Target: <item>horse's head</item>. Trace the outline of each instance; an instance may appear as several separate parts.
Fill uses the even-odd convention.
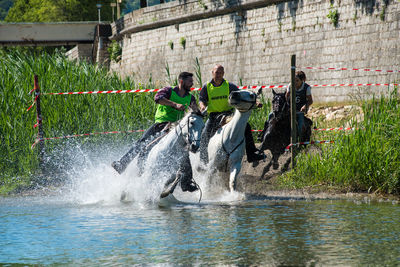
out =
[[[280,117],[286,110],[287,112],[288,105],[286,100],[285,93],[277,93],[273,90],[272,89],[273,94],[272,105],[272,109],[275,117]]]
[[[241,112],[246,112],[255,107],[257,95],[254,92],[245,90],[240,90],[238,91],[233,91],[229,96],[229,104],[231,105]]]
[[[182,134],[190,152],[196,153],[200,146],[200,140],[202,131],[204,127],[203,115],[198,111],[192,111],[186,115],[180,122],[179,125],[181,129]]]

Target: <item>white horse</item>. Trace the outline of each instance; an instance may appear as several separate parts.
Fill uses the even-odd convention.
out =
[[[179,121],[179,123],[151,149],[144,165],[145,171],[143,174],[148,180],[147,184],[151,184],[154,192],[156,195],[160,196],[162,188],[167,181],[175,181],[174,187],[163,197],[173,192],[182,175],[181,171],[183,164],[190,164],[189,151],[194,153],[199,149],[201,133],[204,127],[203,115],[198,112],[194,112],[192,111]],[[154,186],[152,185],[158,183]]]
[[[251,91],[241,90],[232,92],[229,97],[229,103],[236,109],[232,119],[228,123],[218,130],[210,140],[208,147],[209,166],[213,171],[214,175],[216,172],[225,173],[229,172],[229,188],[231,192],[236,191],[237,177],[241,169],[241,164],[245,149],[245,136],[244,136],[246,125],[251,114],[251,109],[255,107],[256,103],[257,94]]]

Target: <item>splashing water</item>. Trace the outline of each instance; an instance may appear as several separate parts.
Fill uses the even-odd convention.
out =
[[[122,151],[128,150],[125,148],[113,149],[110,145],[104,146],[96,151],[86,151],[77,145],[73,146],[69,145],[68,154],[63,151],[65,159],[80,163],[72,164],[68,174],[68,182],[62,190],[65,198],[79,204],[91,204],[102,203],[102,205],[114,205],[121,202],[121,196],[124,195],[125,202],[132,202],[144,204],[158,204],[160,200],[159,196],[163,189],[165,183],[171,175],[165,171],[166,167],[173,163],[173,157],[169,157],[165,162],[156,162],[149,160],[146,162],[144,172],[140,175],[138,164],[136,159],[130,163],[125,172],[120,175],[111,167],[111,162],[120,157]],[[199,185],[202,190],[191,193],[181,191],[179,184],[175,189],[174,196],[178,201],[177,203],[198,203],[201,196],[201,203],[234,202],[244,200],[244,194],[236,192],[232,193],[224,189],[219,189],[211,188],[206,178],[215,179],[210,171],[204,172],[198,172],[197,168],[200,163],[198,154],[190,154],[192,165],[194,179]]]

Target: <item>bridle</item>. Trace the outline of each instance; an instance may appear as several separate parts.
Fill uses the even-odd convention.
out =
[[[287,107],[288,107],[288,103],[284,98],[283,96],[279,96],[279,98],[283,98],[284,99],[284,103],[282,107],[276,112],[274,111],[273,113],[275,118],[278,120],[283,119],[281,118],[285,115]]]
[[[191,117],[197,116],[201,116],[192,112],[187,118],[187,119],[184,125],[182,126],[181,127],[181,123],[178,123],[177,127],[175,127],[175,133],[177,136],[181,136],[183,131],[183,129],[186,125],[187,127],[187,132],[188,132],[187,136],[184,140],[187,145],[189,145],[193,143],[194,142],[199,142],[200,140],[200,138],[195,140],[191,133],[190,128],[190,124],[189,122]],[[180,131],[178,133],[178,127]]]

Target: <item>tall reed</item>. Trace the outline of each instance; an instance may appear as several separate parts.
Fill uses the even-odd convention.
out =
[[[395,88],[389,92],[389,97],[385,97],[375,98],[371,101],[367,101],[362,104],[364,115],[364,121],[358,124],[354,122],[354,126],[358,129],[354,133],[344,134],[337,137],[334,145],[328,146],[322,146],[322,154],[311,154],[301,153],[297,158],[297,167],[288,174],[283,181],[296,187],[301,187],[305,185],[321,184],[344,187],[355,191],[372,192],[393,193],[400,194],[400,99],[398,93],[398,88]]]
[[[149,88],[150,84],[137,84],[131,76],[123,80],[115,74],[109,74],[103,68],[82,62],[78,63],[67,60],[62,53],[48,54],[44,53],[37,55],[16,50],[6,51],[1,51],[0,74],[1,72],[0,88],[1,126],[0,155],[3,160],[0,163],[1,176],[0,181],[0,186],[18,179],[29,182],[28,177],[37,169],[38,163],[35,149],[31,151],[30,146],[35,140],[38,131],[32,127],[36,121],[35,107],[28,112],[25,110],[33,103],[33,97],[27,94],[33,87],[33,77],[36,73],[39,77],[39,83],[42,93],[73,91],[122,90],[141,88]],[[152,122],[155,111],[154,94],[144,93],[137,94],[79,95],[41,95],[41,103],[44,131],[44,137],[51,137],[74,134],[118,130],[122,131],[147,128]],[[94,142],[105,137],[99,136],[89,138],[82,138],[80,142]],[[51,149],[58,141],[45,143],[51,154]],[[111,135],[106,138],[118,141],[121,136]]]

